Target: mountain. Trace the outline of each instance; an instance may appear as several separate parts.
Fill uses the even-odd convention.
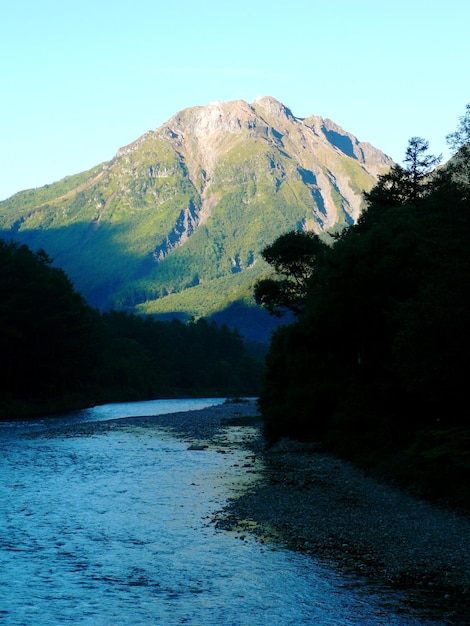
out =
[[[239,301],[252,304],[251,287],[268,269],[259,252],[284,232],[296,228],[325,232],[354,223],[363,208],[362,191],[371,189],[379,175],[389,169],[393,161],[369,143],[363,143],[328,119],[312,116],[301,120],[273,97],[262,97],[249,104],[245,101],[217,102],[180,111],[158,129],[149,131],[117,152],[113,159],[90,170],[37,189],[21,192],[0,203],[0,236],[26,243],[34,250],[44,248],[65,271],[91,305],[101,308],[126,309],[148,314],[209,316],[231,307],[240,310]]]

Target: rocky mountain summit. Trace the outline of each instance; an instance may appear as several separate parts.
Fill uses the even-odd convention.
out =
[[[262,145],[264,154],[269,147],[278,158],[271,156],[266,165],[272,170],[271,175],[277,187],[289,174],[297,177],[307,188],[317,206],[313,207],[314,221],[306,219],[313,230],[326,230],[343,218],[350,223],[356,220],[362,208],[362,197],[347,171],[340,167],[341,160],[345,155],[357,162],[365,174],[375,178],[391,166],[391,160],[379,150],[368,143],[361,142],[330,120],[314,116],[304,119],[296,118],[288,108],[273,98],[267,96],[256,99],[251,105],[242,100],[231,102],[213,102],[206,106],[188,108],[176,114],[159,129],[147,133],[134,143],[120,150],[116,156],[130,158],[141,145],[152,140],[168,142],[181,164],[185,165],[190,180],[201,196],[201,216],[203,222],[210,215],[211,209],[217,202],[210,190],[217,185],[218,168],[228,156],[238,149],[237,156],[245,160],[245,169],[254,164],[246,158],[244,152],[247,142]],[[338,216],[338,207],[335,203],[333,189],[342,197],[341,208],[345,216]],[[165,177],[171,173],[166,169],[155,171],[151,169],[150,176]],[[253,179],[253,173],[246,172],[246,179]],[[291,163],[283,162],[287,158]]]
[[[320,233],[354,223],[363,209],[363,191],[372,188],[378,175],[388,170],[393,161],[376,148],[359,140],[328,119],[312,116],[301,119],[272,97],[260,97],[250,104],[244,101],[217,102],[181,110],[156,130],[149,131],[122,149],[107,163],[40,189],[23,191],[0,204],[0,236],[28,243],[33,249],[44,248],[72,279],[76,287],[92,305],[102,308],[124,308],[138,312],[189,315],[210,315],[238,301],[250,302],[252,284],[267,270],[259,252],[281,234],[296,227]]]

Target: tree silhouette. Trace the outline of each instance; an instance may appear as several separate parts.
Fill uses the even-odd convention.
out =
[[[429,142],[423,138],[417,137],[412,137],[406,150],[404,161],[407,165],[407,170],[410,176],[411,188],[411,194],[410,198],[411,202],[416,203],[418,199],[422,197],[423,192],[425,188],[424,183],[425,179],[431,172],[442,160],[442,155],[437,156],[426,154],[429,147]]]
[[[255,284],[255,298],[257,303],[265,307],[271,314],[280,317],[288,310],[298,316],[303,310],[309,282],[315,270],[319,258],[328,247],[316,234],[310,232],[292,231],[281,236],[272,244],[264,249],[261,253],[265,261],[273,267],[279,278],[273,279],[262,279]]]

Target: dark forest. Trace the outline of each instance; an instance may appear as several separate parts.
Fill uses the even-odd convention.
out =
[[[409,486],[420,495],[469,509],[470,501],[470,427],[467,409],[467,378],[470,343],[470,104],[456,132],[447,138],[456,155],[444,166],[438,167],[439,159],[428,153],[428,142],[416,136],[410,140],[403,167],[395,165],[366,197],[368,207],[355,225],[347,229],[329,247],[308,233],[287,233],[264,251],[264,257],[276,270],[279,278],[259,282],[255,288],[257,300],[277,316],[289,310],[297,316],[295,323],[281,327],[273,334],[260,401],[267,439],[272,442],[284,437],[321,442],[328,449],[380,475]]]
[[[202,319],[184,323],[177,320],[166,322],[117,311],[101,313],[91,308],[75,289],[63,270],[52,266],[52,261],[44,251],[33,252],[25,245],[0,240],[0,340],[2,360],[2,375],[0,379],[0,418],[4,419],[62,411],[101,403],[158,398],[258,395],[262,363],[249,352],[238,332]]]

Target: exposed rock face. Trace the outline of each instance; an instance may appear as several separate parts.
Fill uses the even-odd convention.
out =
[[[314,116],[304,119],[296,118],[290,110],[271,96],[257,98],[251,105],[242,100],[231,102],[213,102],[206,106],[188,108],[178,113],[159,129],[148,133],[129,146],[120,150],[117,156],[131,153],[153,136],[166,139],[184,165],[193,183],[200,191],[202,203],[201,222],[208,218],[214,201],[210,202],[211,196],[208,192],[219,164],[226,154],[239,146],[241,159],[247,142],[264,141],[266,150],[270,149],[292,160],[303,183],[308,189],[316,205],[313,209],[311,219],[306,218],[303,227],[319,231],[332,227],[338,220],[338,208],[332,195],[338,194],[343,200],[342,207],[349,223],[356,221],[362,208],[362,190],[352,183],[350,173],[337,166],[345,156],[359,164],[369,182],[391,166],[391,159],[370,144],[362,142],[330,120]]]
[[[0,226],[3,236],[11,236],[34,247],[44,247],[69,274],[76,286],[91,303],[99,307],[134,308],[145,312],[178,311],[205,315],[249,292],[249,287],[266,269],[261,260],[260,251],[282,233],[298,227],[319,233],[333,227],[355,223],[363,207],[363,191],[373,187],[379,174],[389,170],[392,160],[371,145],[362,142],[329,120],[314,116],[301,119],[269,95],[248,103],[242,100],[212,103],[179,111],[157,130],[149,131],[121,150],[104,166],[53,185],[36,192],[24,192],[0,204]]]

